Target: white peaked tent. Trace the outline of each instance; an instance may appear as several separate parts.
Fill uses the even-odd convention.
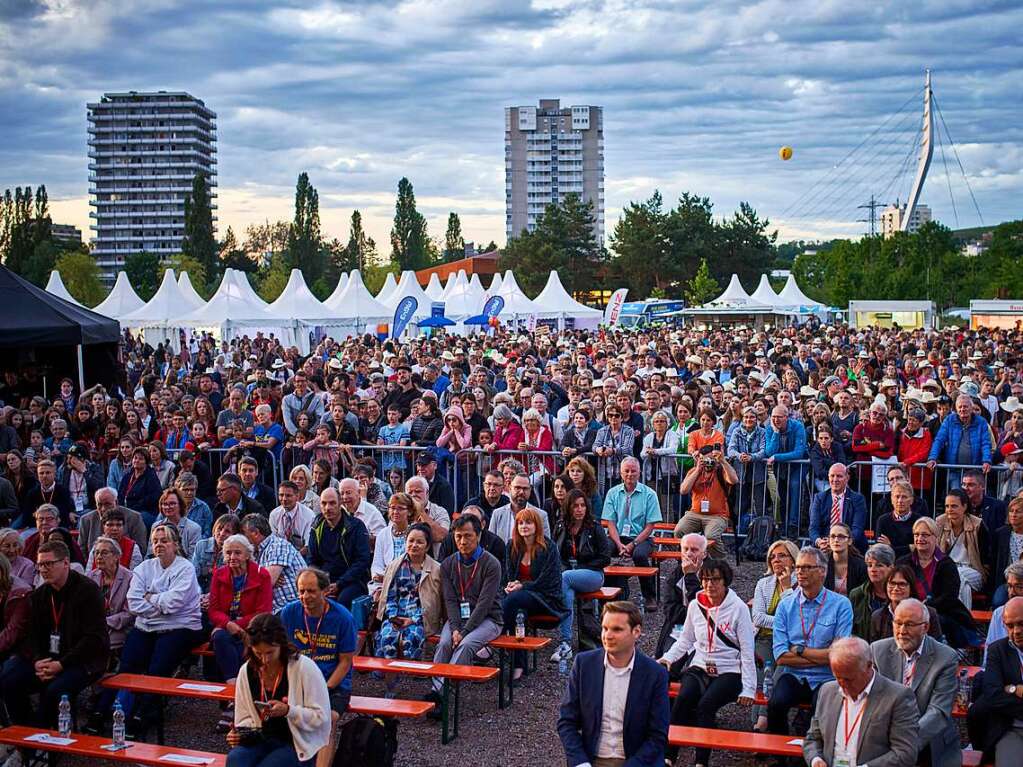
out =
[[[192,284],[187,272],[182,271],[179,275],[178,280],[179,287],[183,296],[189,303],[192,309],[198,308],[205,305],[206,301],[197,293]]]
[[[490,296],[499,295],[504,298],[505,304],[499,317],[504,322],[515,320],[525,321],[531,315],[539,315],[543,312],[536,303],[527,297],[518,285],[512,270],[507,270],[504,274],[499,289],[495,294],[492,289]]]
[[[757,288],[751,296],[752,300],[763,305],[779,308],[788,306],[787,302],[780,298],[773,289],[766,274],[762,274],[761,279]]]
[[[559,330],[565,328],[566,320],[571,319],[575,328],[596,328],[602,319],[603,313],[598,310],[588,307],[572,298],[564,288],[557,272],[552,270],[549,275],[546,285],[533,301],[541,309],[541,317],[557,319]]]
[[[146,340],[151,345],[161,342],[168,342],[176,352],[181,341],[177,329],[183,326],[182,319],[190,310],[190,305],[182,293],[172,269],[166,269],[161,283],[155,294],[144,306],[119,318],[123,327],[142,329]]]
[[[52,294],[79,307],[84,306],[73,297],[66,288],[58,271],[52,270],[45,289],[45,290]]]
[[[816,309],[825,309],[825,305],[813,300],[806,296],[798,286],[793,275],[790,273],[783,288],[779,294],[780,298],[784,300],[787,305],[802,307],[810,307]]]
[[[326,305],[335,300],[342,294],[348,283],[349,279],[349,273],[342,273],[339,278],[338,284],[337,285],[331,294],[323,303]]]
[[[750,295],[744,289],[737,275],[733,273],[727,287],[723,293],[716,298],[709,302],[707,306],[736,306],[740,307],[754,305],[758,302],[753,301]]]
[[[404,271],[401,276],[395,288],[385,300],[381,302],[388,307],[392,315],[400,301],[407,296],[414,296],[418,302],[418,306],[413,315],[414,320],[431,316],[431,300],[419,284],[414,272],[410,271]]]
[[[425,291],[432,301],[440,301],[444,291],[444,286],[442,285],[436,272],[433,272],[431,276]]]
[[[280,296],[267,307],[267,314],[285,327],[293,326],[295,331],[295,342],[303,354],[308,353],[313,339],[328,335],[335,336],[343,336],[349,324],[337,318],[337,314],[317,299],[308,287],[299,269],[293,269],[286,285]]]
[[[443,300],[445,307],[445,316],[449,319],[458,322],[481,313],[483,302],[472,289],[464,271],[460,271],[457,275],[452,275],[449,288]],[[468,330],[460,325],[449,329],[454,332],[461,333]]]
[[[233,282],[238,286],[241,294],[252,306],[264,309],[268,308],[268,303],[261,298],[254,290],[245,271],[231,269],[231,274]]]
[[[386,302],[393,291],[397,286],[397,282],[395,279],[394,274],[389,272],[386,276],[383,286],[376,297],[378,301]]]
[[[393,314],[393,310],[375,298],[366,287],[360,273],[357,269],[350,273],[347,288],[334,300],[333,295],[325,307],[332,312],[335,318],[332,323],[343,328],[352,335],[375,331],[376,325],[388,322]]]
[[[442,293],[441,300],[445,300],[451,294],[458,282],[459,273],[464,279],[464,270],[460,270],[458,274],[450,274],[444,284],[444,288]]]
[[[120,271],[118,275],[112,290],[104,300],[92,310],[98,313],[114,319],[118,319],[144,306],[145,302],[139,297],[130,284],[125,271]]]
[[[497,294],[500,290],[502,283],[502,276],[500,271],[493,276],[490,286],[485,290],[485,297],[488,298]]]
[[[486,291],[483,287],[478,274],[474,273],[468,283],[468,289],[469,291],[479,303],[481,308],[486,299]]]

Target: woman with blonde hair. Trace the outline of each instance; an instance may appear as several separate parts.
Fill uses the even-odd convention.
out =
[[[576,456],[568,462],[565,472],[571,480],[574,489],[578,489],[588,497],[594,516],[600,518],[603,506],[603,500],[599,491],[596,473],[590,461],[581,456]]]
[[[762,662],[773,661],[773,624],[775,612],[782,598],[788,594],[795,585],[795,563],[800,549],[792,542],[785,539],[780,539],[773,542],[766,552],[767,572],[756,584],[751,611],[753,626],[757,630],[755,642],[755,652]],[[754,731],[766,732],[767,718],[765,706],[754,706]],[[763,685],[764,665],[757,666],[758,686]]]
[[[313,477],[310,468],[303,463],[294,467],[289,474],[289,479],[297,485],[301,496],[299,502],[307,506],[316,514],[320,514],[320,501],[319,496],[313,489]]]

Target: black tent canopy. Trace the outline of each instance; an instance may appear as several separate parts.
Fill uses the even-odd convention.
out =
[[[4,266],[0,266],[0,348],[6,352],[3,356],[9,358],[11,350],[54,359],[63,359],[63,368],[76,357],[79,383],[84,389],[84,360],[87,355],[96,361],[97,370],[90,370],[96,380],[106,380],[114,372],[112,363],[116,364],[120,327],[118,322],[55,296],[16,275]]]

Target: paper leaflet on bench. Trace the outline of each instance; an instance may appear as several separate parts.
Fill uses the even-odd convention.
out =
[[[205,757],[182,754],[165,754],[159,758],[160,761],[187,765],[203,765],[210,764],[215,760],[211,757]]]
[[[215,693],[224,691],[227,688],[223,685],[208,684],[192,683],[183,683],[178,685],[178,689],[194,691]]]
[[[391,668],[402,668],[422,670],[427,670],[431,668],[431,664],[427,663],[421,663],[401,661],[393,661],[387,665]]]
[[[44,732],[24,737],[24,740],[34,742],[50,745],[66,746],[75,743],[76,739],[54,736]]]

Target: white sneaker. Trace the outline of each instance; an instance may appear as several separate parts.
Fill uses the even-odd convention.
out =
[[[554,663],[558,663],[564,660],[570,660],[572,656],[572,649],[570,644],[566,642],[561,642],[554,654],[550,657],[550,662]]]
[[[491,660],[493,657],[493,651],[488,646],[483,646],[477,651],[476,656],[477,659],[485,662]]]

